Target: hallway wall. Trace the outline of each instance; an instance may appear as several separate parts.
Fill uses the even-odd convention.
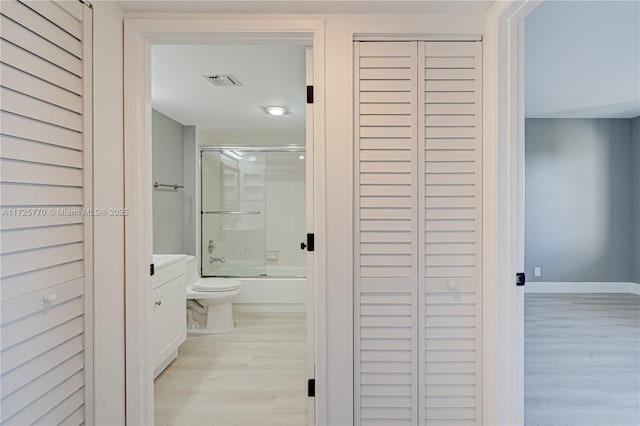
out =
[[[316,250],[326,256],[326,268],[318,268],[318,276],[327,286],[317,293],[317,303],[326,303],[326,323],[322,324],[328,347],[319,348],[319,367],[327,374],[325,383],[318,381],[317,390],[323,405],[317,407],[319,413],[326,413],[327,417],[320,420],[327,424],[351,424],[353,417],[353,225],[353,176],[354,170],[353,147],[353,40],[355,34],[428,34],[478,37],[485,32],[485,12],[476,10],[471,13],[356,14],[258,15],[243,15],[247,18],[271,21],[288,20],[302,22],[307,19],[324,20],[324,37],[319,41],[325,49],[324,66],[324,106],[318,103],[316,107],[324,113],[325,125],[323,129],[325,144],[316,143],[317,154],[326,158],[324,179],[316,183],[318,193],[326,196],[325,220],[316,224],[316,230],[325,234],[326,238],[317,238]],[[105,75],[99,81],[101,86],[118,94],[123,92],[117,92],[119,75]],[[109,55],[122,57],[122,44],[110,48]],[[182,16],[190,19],[216,16],[191,13]],[[151,16],[148,14],[130,14],[138,18]],[[114,141],[121,144],[122,138],[116,137]],[[171,18],[181,18],[175,12]],[[491,98],[493,93],[484,93]]]

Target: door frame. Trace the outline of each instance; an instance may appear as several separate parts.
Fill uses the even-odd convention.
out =
[[[327,416],[326,341],[326,234],[325,230],[326,202],[325,193],[324,56],[324,21],[316,19],[244,18],[197,17],[169,18],[156,16],[129,18],[124,20],[124,112],[125,207],[130,211],[125,220],[125,380],[126,424],[154,424],[153,368],[151,346],[151,297],[149,266],[152,262],[151,123],[151,101],[150,45],[156,43],[200,43],[210,41],[305,39],[312,41],[314,65],[313,150],[315,251],[314,255],[314,290],[312,296],[316,306],[313,313],[315,345],[313,349],[315,364],[315,418],[309,418],[310,424],[325,424]]]
[[[484,93],[495,96],[483,96],[483,218],[484,252],[483,331],[483,368],[485,372],[483,384],[484,406],[484,424],[509,425],[524,424],[524,288],[515,286],[515,274],[524,269],[524,20],[543,0],[509,0],[495,3],[487,13],[484,43],[483,85]]]

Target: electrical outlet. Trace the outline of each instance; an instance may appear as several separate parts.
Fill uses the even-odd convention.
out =
[[[540,277],[541,275],[541,267],[539,266],[535,266],[534,269],[534,276],[536,277]]]

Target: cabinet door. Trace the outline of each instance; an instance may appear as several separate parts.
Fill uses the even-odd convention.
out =
[[[481,228],[481,42],[355,42],[355,53],[355,272],[354,282],[355,424],[481,424],[481,350]]]
[[[186,315],[185,308],[186,304],[184,290],[184,276],[181,276],[160,287],[154,291],[153,328],[153,337],[154,369],[158,367],[186,338]]]

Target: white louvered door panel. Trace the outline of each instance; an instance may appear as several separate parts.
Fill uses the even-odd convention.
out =
[[[355,416],[356,424],[402,424],[461,425],[482,423],[481,340],[481,181],[481,42],[356,42],[355,191]]]
[[[355,43],[356,79],[356,139],[355,272],[355,347],[356,425],[412,425],[417,423],[417,366],[417,256],[417,165],[414,160],[417,154],[417,48],[414,42],[395,43]]]
[[[420,42],[419,68],[422,72],[419,83],[419,157],[421,182],[419,200],[420,246],[420,388],[421,396],[420,425],[467,425],[482,424],[481,377],[482,362],[481,325],[482,276],[481,269],[481,186],[482,182],[481,163],[482,155],[481,132],[481,42]]]
[[[0,1],[0,144],[0,270],[1,337],[0,354],[0,424],[82,424],[85,420],[85,348],[86,336],[85,289],[91,282],[91,220],[82,210],[91,206],[91,147],[90,108],[91,30],[91,10],[77,1],[7,1]]]

